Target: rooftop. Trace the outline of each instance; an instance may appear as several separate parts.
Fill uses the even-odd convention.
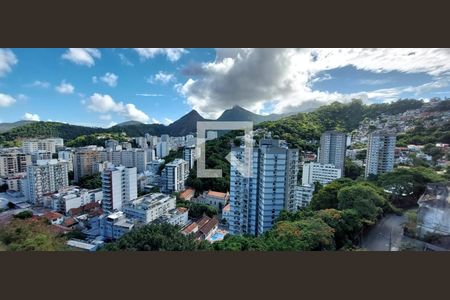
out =
[[[208,196],[219,198],[226,199],[228,198],[228,193],[224,193],[210,190],[205,194]]]

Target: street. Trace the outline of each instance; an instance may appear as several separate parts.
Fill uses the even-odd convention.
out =
[[[398,251],[401,243],[403,234],[403,230],[402,226],[406,219],[404,215],[400,216],[393,214],[389,214],[382,219],[367,233],[364,236],[361,243],[362,248],[366,249],[370,251]]]

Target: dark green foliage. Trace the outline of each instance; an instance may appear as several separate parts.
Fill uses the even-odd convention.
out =
[[[210,247],[208,242],[204,242],[196,241],[192,235],[186,236],[181,233],[179,227],[163,223],[165,224],[154,224],[146,225],[138,229],[135,229],[127,233],[116,241],[108,244],[101,250],[112,251],[185,251],[206,250]]]
[[[329,105],[323,106],[312,112],[308,113],[301,113],[275,121],[263,122],[256,126],[260,128],[265,128],[271,131],[282,139],[287,140],[291,147],[314,151],[317,149],[317,145],[307,142],[313,140],[318,140],[323,132],[329,130],[338,130],[346,132],[350,132],[359,127],[360,122],[367,118],[375,118],[384,113],[389,114],[396,114],[404,112],[410,109],[414,109],[419,108],[423,105],[422,101],[406,99],[388,104],[374,104],[370,106],[363,104],[361,100],[353,100],[349,103],[335,102]]]
[[[345,187],[339,190],[337,197],[338,201],[338,209],[343,210],[348,209],[352,209],[358,214],[359,218],[365,221],[371,222],[375,222],[378,217],[384,212],[381,207],[385,205],[384,204],[385,199],[377,193],[374,187],[368,185],[356,184],[351,186]]]
[[[197,178],[197,167],[195,162],[194,168],[192,169],[186,182],[187,186],[194,188],[197,192],[201,192],[211,190],[222,192],[226,192],[229,190],[230,172],[230,167],[229,163],[225,158],[231,150],[231,147],[237,135],[242,134],[242,132],[236,131],[232,131],[214,140],[208,141],[206,143],[206,169],[222,169],[222,177],[218,178]]]
[[[91,175],[87,175],[85,176],[80,178],[77,184],[79,186],[83,188],[90,189],[94,189],[101,188],[102,186],[101,178],[101,174],[99,173]]]
[[[15,219],[8,224],[0,227],[0,244],[5,245],[6,250],[11,251],[60,251],[67,250],[65,243],[65,239],[57,234],[48,223],[47,220],[41,219],[34,219],[28,218],[26,219]]]
[[[396,206],[404,208],[415,206],[419,198],[424,193],[427,183],[440,182],[445,181],[445,178],[439,175],[431,168],[419,167],[415,167],[413,168],[396,168],[393,172],[381,175],[377,180],[377,184],[384,189],[390,192],[390,201]]]
[[[354,180],[363,175],[364,175],[364,168],[356,164],[352,161],[350,159],[346,159],[345,161],[344,168],[344,176]]]
[[[353,181],[347,178],[342,179],[336,180],[327,185],[322,188],[316,193],[314,194],[310,205],[313,210],[318,210],[322,209],[333,208],[337,209],[338,207],[337,192],[343,187],[349,185]]]
[[[181,200],[177,200],[177,207],[185,207],[189,209],[189,217],[192,218],[196,219],[201,217],[205,214],[209,217],[214,217],[212,216],[218,215],[218,210],[214,207],[212,206],[199,203],[195,203],[190,201]]]
[[[32,211],[30,211],[26,210],[28,211],[23,211],[14,215],[14,218],[21,219],[27,219],[33,217],[33,215]]]

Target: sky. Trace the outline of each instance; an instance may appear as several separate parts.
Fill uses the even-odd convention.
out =
[[[0,49],[0,122],[12,122],[23,120],[57,121],[80,125],[106,127],[129,120],[151,123],[169,124],[195,108],[205,118],[217,118],[226,109],[239,105],[258,114],[283,113],[305,110],[335,101],[346,102],[358,98],[367,103],[390,102],[406,98],[425,99],[450,97],[450,49],[438,49],[374,48],[368,49],[350,48],[334,49],[240,48],[215,49],[201,48],[135,48],[131,49],[89,48],[30,48],[26,49]]]

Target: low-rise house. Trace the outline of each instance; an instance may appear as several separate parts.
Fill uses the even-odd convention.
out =
[[[189,221],[188,216],[188,209],[183,207],[180,207],[170,210],[165,214],[158,218],[156,221],[162,223],[167,223],[176,226],[184,227],[188,222]]]
[[[134,228],[134,222],[130,219],[126,218],[125,214],[119,211],[108,215],[103,215],[99,217],[100,229],[100,235],[107,239],[117,239]]]
[[[195,189],[189,188],[187,188],[187,189],[180,193],[179,197],[183,200],[189,201],[194,197],[195,193]]]
[[[209,190],[209,191],[205,192],[201,195],[192,201],[203,204],[209,205],[214,207],[220,210],[228,203],[229,199],[229,192],[225,193],[213,191]]]
[[[52,212],[47,212],[42,216],[45,218],[53,225],[61,225],[64,221],[64,217],[62,214],[55,212],[50,211]]]
[[[181,232],[185,235],[194,234],[196,240],[207,240],[209,239],[217,232],[219,223],[217,219],[215,217],[211,218],[205,215],[202,218],[196,222],[193,222],[182,229]]]
[[[80,188],[75,186],[72,186],[65,189],[59,191],[50,195],[45,196],[43,202],[46,203],[52,207],[52,209],[61,213],[66,214],[73,208],[78,208],[89,203],[94,202],[101,202],[103,195],[102,189],[97,189],[89,190]]]

